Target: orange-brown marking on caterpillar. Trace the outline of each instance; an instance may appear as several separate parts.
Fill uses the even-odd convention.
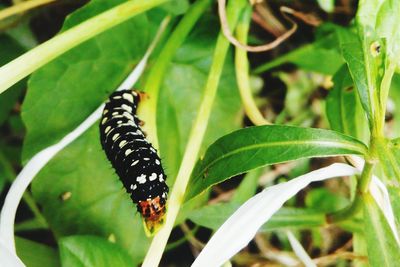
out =
[[[148,231],[148,235],[152,235],[157,232],[160,227],[164,224],[164,218],[166,211],[166,207],[165,203],[161,203],[163,202],[159,196],[155,197],[157,198],[150,199],[143,201],[139,201],[139,211],[142,215],[143,216],[145,225]]]

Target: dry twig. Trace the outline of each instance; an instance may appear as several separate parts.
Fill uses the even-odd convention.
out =
[[[297,12],[290,8],[282,6],[280,10],[285,18],[293,24],[292,28],[271,42],[263,45],[257,46],[250,46],[241,43],[233,36],[228,24],[226,16],[226,12],[225,8],[226,4],[226,0],[218,0],[218,10],[222,29],[223,33],[228,40],[234,45],[243,49],[250,52],[262,52],[270,50],[276,47],[291,36],[297,29],[297,24],[288,16],[285,14],[293,14]]]

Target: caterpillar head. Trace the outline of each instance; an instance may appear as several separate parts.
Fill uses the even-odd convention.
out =
[[[145,231],[148,236],[152,236],[161,228],[165,221],[166,206],[164,198],[157,197],[138,202],[138,211],[142,214],[144,222]]]

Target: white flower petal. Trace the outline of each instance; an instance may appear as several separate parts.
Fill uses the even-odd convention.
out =
[[[306,174],[298,177],[287,182],[272,186],[255,195],[247,201],[218,229],[193,263],[191,267],[216,266],[220,266],[248,244],[261,226],[269,220],[273,214],[281,208],[284,203],[311,182],[320,181],[335,177],[354,175],[360,173],[357,169],[346,164],[336,163],[329,166]]]
[[[303,263],[306,267],[315,267],[317,266],[313,261],[311,258],[304,249],[303,247],[293,234],[291,231],[286,231],[286,234],[293,250],[297,256]]]
[[[1,266],[10,267],[25,267],[24,263],[7,247],[1,239],[0,240],[0,264]]]
[[[400,246],[400,240],[398,232],[396,227],[395,218],[390,199],[388,191],[386,187],[377,176],[373,176],[369,187],[370,191],[371,194],[377,204],[381,210],[389,225],[396,240],[398,245]]]

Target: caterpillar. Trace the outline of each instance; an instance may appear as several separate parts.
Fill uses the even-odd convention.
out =
[[[165,182],[167,177],[164,172],[161,162],[156,150],[146,139],[145,135],[140,126],[143,124],[139,119],[136,114],[137,107],[143,95],[144,94],[134,90],[121,90],[111,94],[104,107],[100,124],[100,137],[102,147],[108,159],[111,163],[132,200],[136,204],[138,212],[143,216],[146,233],[150,234],[154,234],[163,223],[166,210],[166,202],[169,189]]]

